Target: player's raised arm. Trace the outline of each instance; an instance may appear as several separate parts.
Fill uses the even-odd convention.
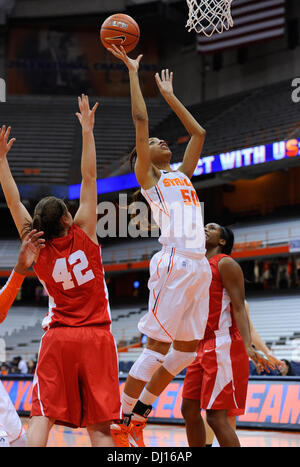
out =
[[[141,91],[138,74],[139,66],[142,55],[139,55],[136,60],[130,59],[121,45],[119,48],[114,45],[109,50],[115,56],[124,62],[128,69],[129,73],[132,113],[132,116],[136,131],[136,145],[137,159],[135,167],[135,172],[138,182],[143,189],[148,189],[155,185],[160,175],[152,165],[150,156],[149,145],[149,123],[147,110],[144,98]]]
[[[21,201],[19,192],[16,184],[13,178],[7,159],[7,155],[15,141],[15,138],[9,139],[11,129],[10,127],[2,126],[0,134],[0,181],[5,197],[8,206],[20,236],[22,239],[22,233],[25,225],[32,222],[32,218]]]
[[[179,100],[175,95],[173,91],[173,72],[170,73],[168,69],[161,71],[161,76],[156,72],[155,78],[159,89],[162,95],[168,104],[172,109],[180,120],[189,134],[191,138],[187,146],[182,163],[178,170],[182,172],[190,178],[191,178],[194,172],[201,154],[206,134],[205,130]]]
[[[82,128],[82,148],[81,169],[82,179],[79,209],[76,214],[73,222],[80,227],[93,241],[97,242],[96,228],[97,222],[97,173],[96,150],[93,129],[94,129],[95,113],[98,106],[97,102],[93,107],[91,111],[88,96],[82,94],[82,96],[78,97],[78,101],[80,112],[76,113],[77,116]]]

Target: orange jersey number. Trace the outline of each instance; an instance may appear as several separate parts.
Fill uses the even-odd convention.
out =
[[[180,190],[185,204],[191,206],[191,205],[200,206],[200,204],[196,191],[192,189],[182,189]]]

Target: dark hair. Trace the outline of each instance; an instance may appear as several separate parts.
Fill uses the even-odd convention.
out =
[[[129,160],[131,171],[134,171],[134,168],[137,157],[137,150],[135,146],[130,153],[129,156]]]
[[[222,248],[222,253],[229,255],[231,254],[233,248],[234,242],[234,235],[231,229],[227,227],[221,226],[220,225],[221,231],[221,238],[225,240],[226,242],[224,246]]]
[[[67,214],[68,211],[66,205],[62,199],[57,198],[53,196],[48,196],[39,201],[35,208],[32,222],[27,222],[24,226],[22,233],[22,238],[33,229],[44,232],[43,237],[48,240],[61,236],[64,230],[64,228],[60,221],[62,216]]]
[[[145,199],[141,192],[141,188],[139,188],[133,193],[132,198],[132,203],[139,202],[144,202],[145,204]],[[131,152],[129,156],[129,160],[131,171],[134,171],[134,168],[137,157],[137,152],[136,147],[134,147]],[[149,231],[147,232],[151,231],[151,221],[150,223],[151,215],[151,209],[148,203],[147,202],[148,217],[147,221],[145,218],[145,223],[147,223],[147,228],[142,228],[142,230]],[[135,216],[131,215],[131,219]]]

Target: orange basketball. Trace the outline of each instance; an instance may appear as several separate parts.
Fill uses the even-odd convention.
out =
[[[114,44],[118,46],[122,45],[127,53],[131,51],[135,48],[139,41],[140,35],[140,30],[138,25],[134,19],[128,15],[119,13],[120,14],[115,14],[107,18],[103,23],[101,27],[100,33],[100,37],[104,47],[109,48]]]

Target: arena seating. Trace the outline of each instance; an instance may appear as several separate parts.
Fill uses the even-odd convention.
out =
[[[205,127],[207,134],[203,150],[203,155],[213,155],[231,150],[244,148],[286,139],[300,134],[300,121],[297,106],[291,101],[291,85],[290,80],[233,95],[208,101],[190,106],[189,109],[197,120]],[[177,144],[178,138],[187,134],[175,116],[171,116],[159,125],[159,132],[170,142],[173,153],[173,161],[175,162],[181,159],[185,148],[185,144]]]
[[[137,323],[142,315],[146,312],[146,305],[145,307],[122,309],[118,310],[114,309],[111,310],[112,320],[112,331],[115,339],[117,343],[122,342],[124,346],[129,345],[135,343],[139,341],[139,332],[137,329]]]
[[[248,298],[252,323],[262,338],[272,349],[277,358],[285,358],[289,360],[300,361],[300,316],[299,312],[300,300],[298,296],[280,296],[269,298]],[[13,306],[5,321],[0,325],[0,337],[5,339],[8,358],[18,355],[24,355],[27,359],[34,358],[39,348],[39,344],[43,331],[41,327],[41,322],[47,311],[47,308]],[[119,348],[140,342],[140,334],[137,328],[137,324],[142,315],[146,312],[147,305],[139,307],[115,308],[111,309],[112,323],[112,331]],[[143,347],[130,349],[126,352],[119,353],[120,370],[125,374],[141,352]]]
[[[6,105],[0,107],[0,120],[5,124],[12,126],[12,134],[17,140],[9,156],[12,171],[17,183],[68,185],[72,168],[77,164],[80,153],[80,133],[77,120],[74,114],[77,110],[77,97],[63,96],[54,98],[50,96],[9,96]],[[207,135],[202,155],[210,155],[251,146],[268,143],[300,135],[300,122],[297,106],[292,102],[290,81],[285,81],[280,83],[211,100],[189,106],[192,113],[206,129]],[[134,127],[131,116],[131,104],[129,98],[119,99],[90,97],[91,102],[97,99],[101,103],[95,125],[95,136],[97,151],[98,177],[103,178],[129,172],[128,155],[135,142]],[[186,137],[186,131],[163,99],[147,99],[151,135],[166,139],[171,146],[174,163],[182,157],[186,143],[179,144],[180,137]]]
[[[0,269],[11,269],[16,264],[18,256],[18,254],[21,242],[17,240],[13,240],[7,239],[9,240],[1,240],[0,243]]]
[[[47,312],[47,307],[35,307],[13,306],[5,320],[0,327],[0,337],[5,340],[6,350],[9,356],[23,355],[27,358],[34,358],[39,348],[40,340],[44,332],[42,328],[42,321]],[[145,308],[131,308],[111,309],[112,323],[112,330],[116,343],[120,343],[124,346],[139,342],[139,334],[137,330],[137,323],[141,315],[145,312]]]
[[[297,218],[283,218],[278,220],[272,220],[264,219],[264,222],[257,222],[238,224],[232,226],[235,236],[235,243],[238,245],[254,242],[258,242],[263,246],[272,246],[282,244],[287,244],[292,240],[296,240],[300,238],[300,220]],[[161,248],[156,238],[145,238],[134,241],[127,242],[123,241],[117,249],[115,246],[103,246],[103,264],[120,263],[149,259]],[[9,269],[13,267],[17,258],[17,254],[20,243],[18,240],[0,240],[0,269]]]
[[[297,218],[283,218],[278,220],[270,220],[264,219],[263,224],[261,221],[257,222],[236,224],[232,226],[235,237],[235,244],[241,247],[254,241],[262,247],[286,244],[293,240],[300,239],[300,220]],[[103,248],[103,260],[104,264],[128,262],[137,261],[151,258],[153,254],[160,250],[160,245],[156,238],[146,238],[134,242],[122,243],[118,249],[110,246]]]
[[[261,242],[262,246],[272,246],[282,244],[286,244],[293,240],[296,240],[300,238],[300,222],[299,218],[281,218],[283,219],[273,220],[264,219],[264,222],[255,222],[244,224],[246,225],[241,224],[232,226],[235,236],[235,242],[236,244],[252,242]]]
[[[2,123],[12,127],[11,136],[17,138],[9,155],[9,160],[13,175],[17,183],[25,183],[67,184],[76,132],[76,118],[74,114],[76,110],[76,101],[67,97],[54,98],[50,96],[9,96],[6,105],[0,107],[0,119]]]
[[[0,337],[9,338],[17,334],[21,337],[23,329],[31,328],[41,324],[41,322],[45,315],[48,309],[44,308],[31,306],[12,306],[5,320],[1,323],[0,330]]]
[[[23,356],[27,360],[34,359],[38,351],[40,342],[43,332],[41,325],[42,320],[45,315],[47,310],[45,308],[33,307],[13,306],[4,322],[0,325],[0,337],[4,339],[6,350],[6,359],[9,360],[18,355]]]
[[[17,139],[9,155],[9,160],[13,175],[18,184],[41,184],[66,185],[70,184],[70,174],[74,164],[78,164],[78,158],[81,154],[81,136],[80,127],[75,114],[78,110],[77,97],[63,96],[56,97],[48,96],[16,96],[9,96],[5,106],[0,106],[0,122],[12,127],[11,136]],[[134,143],[134,127],[131,116],[131,104],[129,98],[121,99],[90,97],[91,105],[96,99],[100,103],[95,124],[94,131],[97,151],[98,177],[107,177],[116,168],[120,169],[120,158],[126,154],[126,159]],[[150,124],[155,126],[170,113],[170,109],[163,100],[149,99],[147,103],[150,119]]]
[[[128,157],[132,148],[135,146],[135,129],[132,121],[131,112],[131,103],[129,99],[100,98],[100,107],[95,126],[95,138],[97,150],[97,164],[99,177],[102,178],[123,172],[128,172]],[[157,99],[148,99],[146,101],[149,118],[149,126],[150,130],[160,124],[160,122],[170,114],[170,109],[165,102]]]
[[[298,340],[300,329],[300,315],[299,311],[300,303],[300,299],[298,295],[293,296],[284,296],[257,298],[248,299],[251,318],[254,328],[258,331],[262,338],[268,345],[276,350],[276,355],[280,358],[284,358],[282,355],[287,353],[291,357],[292,352],[299,352],[299,345]],[[298,358],[300,361],[300,354]]]

